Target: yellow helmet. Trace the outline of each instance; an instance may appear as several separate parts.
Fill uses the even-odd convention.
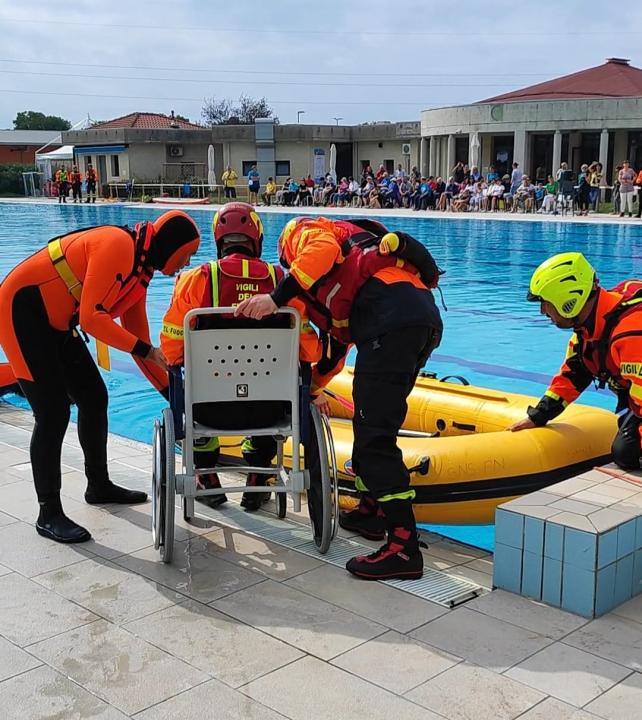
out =
[[[564,318],[569,319],[576,317],[584,307],[593,289],[596,277],[595,270],[581,252],[567,252],[553,256],[540,265],[532,275],[527,297],[529,301],[545,301],[551,303],[559,314]]]

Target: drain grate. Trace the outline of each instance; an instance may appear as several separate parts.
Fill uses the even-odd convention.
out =
[[[229,504],[208,517],[223,525],[241,530],[247,533],[289,548],[332,565],[343,568],[348,560],[356,555],[372,553],[372,548],[361,544],[351,539],[339,537],[335,538],[326,554],[320,555],[307,526],[263,515],[249,514],[237,507]],[[423,577],[419,580],[395,580],[381,581],[385,584],[410,594],[446,607],[451,608],[479,596],[485,591],[478,585],[464,579],[451,576],[442,572],[426,568]]]

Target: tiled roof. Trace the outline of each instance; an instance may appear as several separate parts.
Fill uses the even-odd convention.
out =
[[[158,113],[148,113],[136,112],[121,117],[95,124],[91,129],[135,128],[150,129],[203,129],[202,126],[173,117]]]
[[[642,97],[642,69],[630,66],[628,59],[610,58],[604,64],[555,79],[483,100],[479,103],[512,102],[521,102],[542,100],[629,97]]]

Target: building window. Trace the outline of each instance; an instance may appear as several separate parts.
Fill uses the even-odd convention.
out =
[[[386,172],[390,175],[394,174],[395,166],[394,160],[392,159],[385,159],[383,162]]]
[[[466,136],[455,136],[455,163],[462,162],[467,165],[469,161],[469,138],[467,134]],[[449,168],[448,172],[452,172],[452,168]]]
[[[253,165],[257,165],[255,160],[251,161],[243,161],[242,164],[242,174],[243,176],[247,176]]]
[[[120,177],[119,164],[119,155],[111,155],[111,173],[112,177]]]
[[[275,166],[275,172],[276,176],[290,176],[290,161],[277,160]]]

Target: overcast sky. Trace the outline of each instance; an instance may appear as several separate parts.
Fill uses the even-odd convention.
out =
[[[282,123],[296,122],[298,109],[305,111],[300,122],[353,124],[381,120],[418,120],[421,109],[471,102],[599,64],[609,56],[627,57],[638,67],[642,65],[642,2],[588,3],[584,0],[543,1],[524,4],[514,0],[430,2],[415,0],[342,0],[327,3],[302,0],[139,0],[130,3],[81,0],[60,3],[50,0],[0,0],[0,128],[10,128],[17,112],[28,109],[65,117],[75,124],[87,116],[100,121],[136,111],[175,112],[200,122],[204,97],[237,99],[240,93],[268,99]]]

